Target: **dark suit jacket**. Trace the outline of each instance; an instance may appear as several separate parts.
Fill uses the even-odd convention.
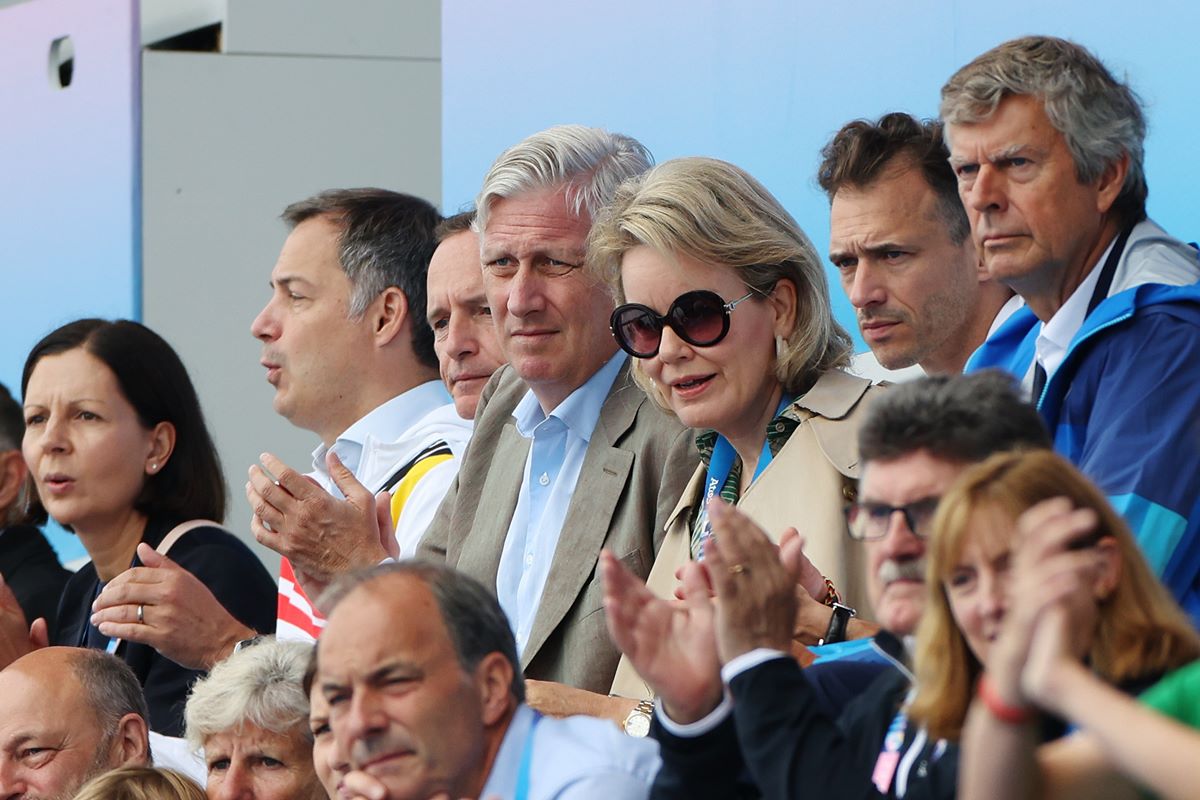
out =
[[[607,634],[597,562],[600,549],[607,548],[645,580],[662,540],[665,524],[699,459],[689,430],[657,408],[630,379],[628,362],[620,370],[607,397],[585,455],[538,611],[521,661],[525,675],[607,694],[620,656]],[[496,373],[481,397],[472,438],[455,481],[423,539],[418,556],[446,562],[494,589],[503,547],[520,492],[530,442],[518,433],[512,412],[528,389],[509,366]]]
[[[873,769],[890,726],[910,689],[909,676],[898,668],[885,671],[835,719],[821,712],[814,688],[793,658],[778,658],[763,663],[736,676],[728,685],[734,700],[733,714],[713,731],[692,739],[674,737],[654,721],[652,733],[659,741],[663,764],[650,795],[653,800],[754,797],[755,790],[768,800],[789,800],[812,797],[864,800],[897,796],[894,780],[885,795],[872,784]],[[928,743],[916,724],[907,724],[898,753],[912,762],[906,769],[908,800],[953,800],[956,791],[958,756],[956,744]]]
[[[231,533],[219,528],[205,526],[192,529],[170,549],[169,558],[201,580],[228,612],[244,624],[264,634],[273,632],[276,612],[276,588],[274,580],[251,550]],[[151,730],[169,736],[182,737],[184,705],[191,685],[205,673],[180,666],[147,645],[123,640],[116,652],[131,668],[143,687],[150,715],[148,720]],[[60,603],[58,625],[51,629],[51,644],[87,647],[91,636],[93,647],[108,642],[90,623],[91,605],[102,587],[93,563],[88,563],[70,578]],[[142,541],[156,548],[176,524],[175,520],[152,519],[147,524]],[[135,555],[132,567],[140,566],[140,560]]]
[[[39,529],[29,525],[19,525],[5,528],[0,536],[0,573],[13,592],[29,623],[40,617],[45,618],[49,626],[54,627],[57,608],[63,589],[71,573],[61,565],[56,554]]]

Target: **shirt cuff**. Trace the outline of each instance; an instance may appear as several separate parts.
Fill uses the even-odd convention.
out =
[[[660,699],[655,702],[657,718],[664,729],[673,736],[680,738],[697,738],[715,729],[732,714],[733,704],[731,695],[726,688],[719,705],[709,714],[694,722],[685,724],[679,723],[673,720],[667,715]]]
[[[765,662],[779,658],[790,658],[789,653],[769,648],[757,648],[732,659],[721,668],[722,681],[727,685],[736,677],[744,672]]]

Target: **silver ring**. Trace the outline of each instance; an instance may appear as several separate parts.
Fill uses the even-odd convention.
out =
[[[144,613],[144,605],[140,604],[137,607],[137,622],[140,624],[145,624]]]

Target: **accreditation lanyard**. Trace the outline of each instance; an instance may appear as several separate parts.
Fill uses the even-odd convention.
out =
[[[718,496],[727,481],[737,456],[735,449],[725,437],[717,434],[707,471],[704,500],[698,525],[701,529],[697,559],[703,559],[705,544],[711,536],[711,524],[708,517],[708,504],[713,498]],[[764,437],[763,447],[754,472],[753,479],[757,479],[770,463],[773,458],[769,437]],[[793,401],[793,397],[785,393],[771,418],[779,416]]]
[[[514,800],[528,800],[530,789],[535,730],[542,717],[540,713],[535,711],[532,722],[528,731],[525,742],[515,788]]]
[[[890,723],[887,731],[872,774],[872,781],[877,789],[882,794],[887,795],[892,785],[901,756],[900,751],[905,738],[908,721],[903,704]]]
[[[115,655],[123,640],[119,638],[104,637],[97,629],[95,635],[91,634],[94,627],[89,620],[85,620],[80,637],[79,647],[101,649],[111,655]],[[97,599],[105,587],[105,583],[99,582],[93,600]],[[139,565],[136,553],[130,565],[131,569]]]

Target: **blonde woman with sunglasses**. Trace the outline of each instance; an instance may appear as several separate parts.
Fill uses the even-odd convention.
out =
[[[625,183],[592,228],[587,264],[614,288],[618,303],[610,322],[617,343],[634,358],[634,378],[653,400],[694,430],[702,460],[669,520],[664,541],[647,584],[662,597],[672,593],[675,571],[690,559],[702,559],[711,530],[705,504],[715,496],[735,504],[775,537],[794,527],[804,539],[807,558],[800,580],[809,598],[798,618],[798,639],[809,644],[844,635],[849,607],[866,612],[861,562],[846,536],[842,508],[854,495],[857,477],[856,431],[875,390],[868,381],[845,373],[851,352],[850,336],[833,318],[825,274],[815,249],[790,215],[758,181],[734,165],[703,157],[668,161]],[[646,694],[644,686],[623,661],[613,690],[619,694]],[[834,602],[847,607],[834,614]]]

